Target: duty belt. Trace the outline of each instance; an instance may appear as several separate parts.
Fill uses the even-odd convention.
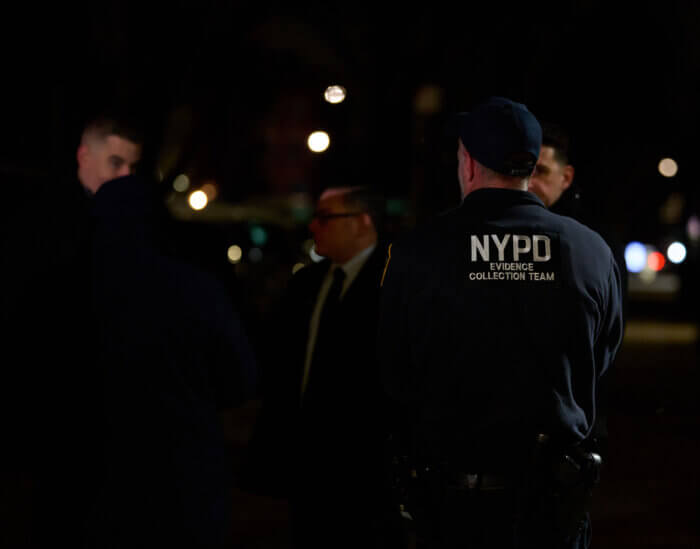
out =
[[[509,486],[508,478],[502,475],[487,473],[468,473],[460,471],[449,473],[442,471],[445,479],[450,487],[460,490],[479,491],[499,491],[506,490]],[[420,470],[420,474],[416,469],[411,470],[411,477],[415,479],[419,476],[429,476],[437,472],[435,468],[425,467]]]
[[[478,473],[468,473],[458,472],[455,485],[458,489],[464,489],[472,491],[501,491],[507,489],[508,483],[506,477],[494,474]]]

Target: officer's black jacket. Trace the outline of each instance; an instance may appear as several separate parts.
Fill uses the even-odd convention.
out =
[[[565,446],[587,438],[595,418],[596,383],[613,360],[623,337],[619,271],[608,246],[598,234],[572,219],[551,213],[533,193],[503,189],[481,189],[468,194],[461,206],[391,245],[383,280],[378,349],[386,391],[402,412],[396,423],[411,427],[418,457],[495,465],[499,455],[525,447],[523,443],[543,431]]]

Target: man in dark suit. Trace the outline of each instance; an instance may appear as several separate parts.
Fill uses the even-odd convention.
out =
[[[256,439],[266,451],[256,465],[273,492],[280,492],[281,484],[286,484],[290,505],[294,544],[298,547],[373,547],[379,522],[376,492],[381,485],[382,420],[379,411],[379,386],[375,357],[376,322],[380,280],[384,262],[384,249],[378,245],[377,227],[383,204],[367,188],[330,188],[321,195],[310,228],[314,238],[316,251],[325,260],[302,269],[292,277],[275,319],[279,323],[274,332],[278,342],[266,362],[264,404]],[[287,474],[274,477],[283,466]]]

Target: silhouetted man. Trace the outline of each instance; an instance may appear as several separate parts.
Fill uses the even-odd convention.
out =
[[[230,542],[231,512],[231,465],[226,458],[221,410],[239,405],[252,394],[254,360],[244,331],[224,286],[202,268],[183,260],[168,231],[167,214],[152,181],[130,174],[139,154],[134,142],[109,132],[92,132],[89,126],[78,151],[78,175],[85,188],[94,193],[90,207],[94,226],[91,258],[92,296],[97,335],[96,363],[102,377],[105,423],[105,465],[88,530],[88,547],[182,547],[219,548]]]
[[[269,453],[277,454],[288,468],[286,478],[272,480],[272,491],[287,483],[295,547],[301,548],[330,547],[374,547],[380,526],[378,494],[381,488],[382,417],[379,411],[379,379],[375,357],[376,325],[379,285],[384,253],[378,244],[377,227],[383,206],[370,190],[362,187],[329,188],[321,195],[310,227],[317,253],[325,257],[322,262],[303,268],[292,277],[277,315],[279,321],[272,333],[274,347],[267,361],[266,391],[257,440],[266,439]],[[279,465],[265,459],[267,473],[272,474]]]

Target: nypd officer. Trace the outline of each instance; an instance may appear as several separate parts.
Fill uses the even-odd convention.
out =
[[[596,389],[599,379],[611,363],[621,343],[622,321],[619,272],[609,247],[598,234],[570,218],[550,213],[538,197],[526,190],[539,154],[542,134],[538,121],[525,106],[504,98],[492,98],[457,117],[458,149],[458,177],[463,198],[462,205],[391,245],[383,275],[379,349],[385,388],[393,403],[393,462],[396,467],[397,504],[415,532],[420,547],[587,547],[591,540],[587,509],[601,460],[588,443],[596,415]]]

